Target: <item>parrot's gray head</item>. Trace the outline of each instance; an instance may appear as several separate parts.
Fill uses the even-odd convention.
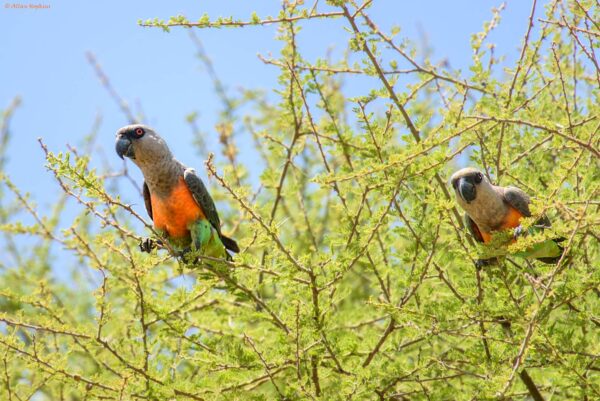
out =
[[[451,177],[450,182],[454,190],[458,202],[464,210],[468,211],[470,203],[483,201],[496,194],[492,184],[488,181],[487,177],[478,170],[472,167],[468,167],[455,172]]]
[[[166,158],[172,158],[172,155],[165,141],[151,128],[147,126],[139,124],[131,124],[123,127],[116,132],[116,152],[121,158],[128,157],[139,166],[153,164]]]

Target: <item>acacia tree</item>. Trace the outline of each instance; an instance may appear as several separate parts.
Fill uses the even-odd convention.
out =
[[[280,75],[275,98],[250,90],[234,97],[227,93],[197,39],[199,54],[208,67],[224,106],[217,128],[222,146],[216,162],[210,156],[206,163],[215,198],[225,220],[224,231],[239,238],[242,251],[232,262],[213,260],[185,263],[163,250],[147,256],[136,248],[141,237],[154,234],[142,211],[119,200],[120,191],[133,191],[126,172],[101,172],[89,168],[90,152],[69,149],[55,154],[41,144],[61,194],[52,213],[45,214],[4,175],[0,189],[3,257],[0,279],[2,400],[89,399],[207,400],[214,399],[379,399],[413,400],[534,399],[589,400],[600,398],[600,301],[599,107],[600,69],[597,62],[600,10],[591,0],[551,1],[545,7],[533,0],[517,62],[504,72],[486,37],[500,21],[500,9],[472,40],[473,58],[468,75],[426,58],[420,62],[416,48],[399,37],[399,29],[384,33],[368,15],[371,2],[335,1],[312,5],[287,0],[276,17],[251,16],[247,21],[203,16],[196,22],[183,17],[142,22],[142,26],[199,29],[276,25],[283,46],[278,57],[262,60]],[[533,216],[549,215],[555,224],[549,235],[564,237],[565,256],[553,266],[510,256],[480,271],[473,266],[478,253],[491,251],[474,247],[446,183],[460,156],[481,167],[495,183],[516,185],[534,196]],[[347,33],[349,54],[340,60],[306,61],[296,43],[306,20],[319,20],[319,30],[341,22]],[[253,137],[264,164],[259,186],[254,185],[235,145],[243,134]],[[54,276],[64,259],[51,257],[56,247],[73,256],[79,272],[70,286]],[[355,98],[344,97],[344,89],[367,76],[371,89]],[[67,230],[56,230],[66,207],[81,211]],[[2,150],[9,137],[10,107],[2,116]],[[540,237],[522,239],[508,251],[521,250]],[[36,238],[36,246],[21,247],[14,237]]]

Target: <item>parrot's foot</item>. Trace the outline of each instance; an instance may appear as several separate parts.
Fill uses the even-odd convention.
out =
[[[155,248],[164,244],[161,240],[154,240],[150,238],[145,238],[143,239],[142,239],[139,245],[141,251],[144,252],[149,253]]]
[[[505,317],[503,316],[498,316],[495,321],[501,325],[503,329],[508,330],[512,329],[511,328],[511,321]]]
[[[188,254],[193,250],[189,247],[187,247],[182,250],[177,252],[177,256],[185,260],[187,254]]]
[[[477,270],[480,270],[487,266],[493,265],[497,263],[497,258],[493,258],[489,259],[477,259],[475,262],[475,266]]]
[[[523,229],[524,228],[520,225],[514,229],[513,237],[515,240],[519,238],[517,237],[525,236],[527,235],[527,231]]]
[[[195,256],[193,256],[195,250],[190,247],[187,247],[182,250],[178,252],[178,256],[182,259],[183,262],[191,264],[197,264],[199,261],[199,257]]]

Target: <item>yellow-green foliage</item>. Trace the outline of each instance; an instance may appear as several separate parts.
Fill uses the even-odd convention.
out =
[[[137,248],[141,237],[154,235],[140,208],[121,203],[118,186],[105,187],[105,174],[87,168],[93,154],[47,153],[49,180],[56,180],[61,195],[51,213],[39,209],[4,176],[0,188],[0,229],[3,233],[0,290],[0,400],[303,400],[460,400],[487,399],[538,400],[536,391],[553,400],[600,399],[600,208],[599,7],[592,1],[566,1],[537,4],[536,30],[523,23],[523,50],[515,64],[501,72],[486,36],[499,22],[499,10],[472,41],[474,54],[470,72],[461,74],[426,58],[399,37],[382,31],[368,18],[369,8],[340,0],[314,5],[287,1],[278,17],[249,16],[245,21],[203,15],[197,23],[182,16],[143,23],[150,26],[211,28],[277,24],[282,53],[266,61],[280,77],[274,96],[249,91],[231,99],[215,81],[226,106],[217,129],[223,146],[218,161],[205,164],[213,178],[211,191],[221,212],[225,233],[237,239],[243,251],[230,263],[182,265],[165,250],[146,255]],[[553,235],[565,237],[566,256],[555,266],[508,256],[498,265],[476,270],[477,249],[464,227],[446,179],[466,160],[486,171],[497,184],[517,186],[534,196],[534,215],[548,214],[553,222]],[[296,44],[300,28],[325,30],[331,23],[347,28],[348,59],[307,61]],[[245,165],[236,143],[241,135],[253,135],[264,168]],[[66,206],[80,214],[65,231],[56,228]],[[360,97],[346,98],[342,92],[359,81],[370,85]],[[67,263],[75,263],[77,272],[67,284],[55,276]],[[4,115],[0,150],[5,149],[11,108]],[[29,248],[16,243],[19,236],[28,236]],[[51,249],[68,256],[52,257]]]

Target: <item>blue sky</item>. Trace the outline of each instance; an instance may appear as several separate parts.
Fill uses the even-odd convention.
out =
[[[120,2],[114,0],[94,1],[41,0],[51,8],[39,10],[5,8],[14,1],[3,1],[0,11],[0,109],[5,108],[16,95],[23,100],[12,121],[13,135],[6,172],[20,188],[31,193],[40,206],[51,205],[59,189],[44,167],[44,158],[35,138],[42,137],[52,151],[66,150],[66,144],[78,145],[89,131],[97,114],[103,116],[98,145],[105,150],[111,167],[118,169],[122,164],[113,150],[114,132],[128,121],[100,83],[85,56],[86,51],[93,52],[119,94],[132,105],[140,103],[149,122],[164,136],[179,159],[204,174],[203,156],[192,147],[192,132],[184,117],[194,110],[199,112],[199,125],[207,134],[206,143],[209,150],[218,151],[214,127],[220,104],[209,79],[195,53],[195,49],[186,29],[173,29],[169,34],[155,28],[142,28],[137,25],[138,19],[161,18],[182,14],[194,21],[207,12],[211,17],[226,16],[248,19],[254,10],[259,16],[276,15],[281,6],[279,1],[184,1],[170,2],[153,0]],[[465,68],[471,60],[470,35],[481,30],[483,22],[491,18],[491,9],[500,5],[500,1],[479,0],[427,1],[375,0],[370,16],[386,31],[394,24],[402,26],[402,36],[418,42],[425,33],[435,61],[446,58],[454,68]],[[276,27],[271,26],[238,29],[196,30],[227,89],[233,91],[240,87],[262,89],[269,93],[275,88],[278,70],[261,62],[256,54],[276,55],[281,44],[275,40]],[[529,1],[508,1],[500,26],[491,37],[498,45],[497,54],[506,54],[508,61],[517,59],[531,5]],[[299,37],[299,47],[308,60],[323,57],[330,46],[339,52],[345,50],[347,34],[342,20],[331,25],[317,21],[306,23]]]

